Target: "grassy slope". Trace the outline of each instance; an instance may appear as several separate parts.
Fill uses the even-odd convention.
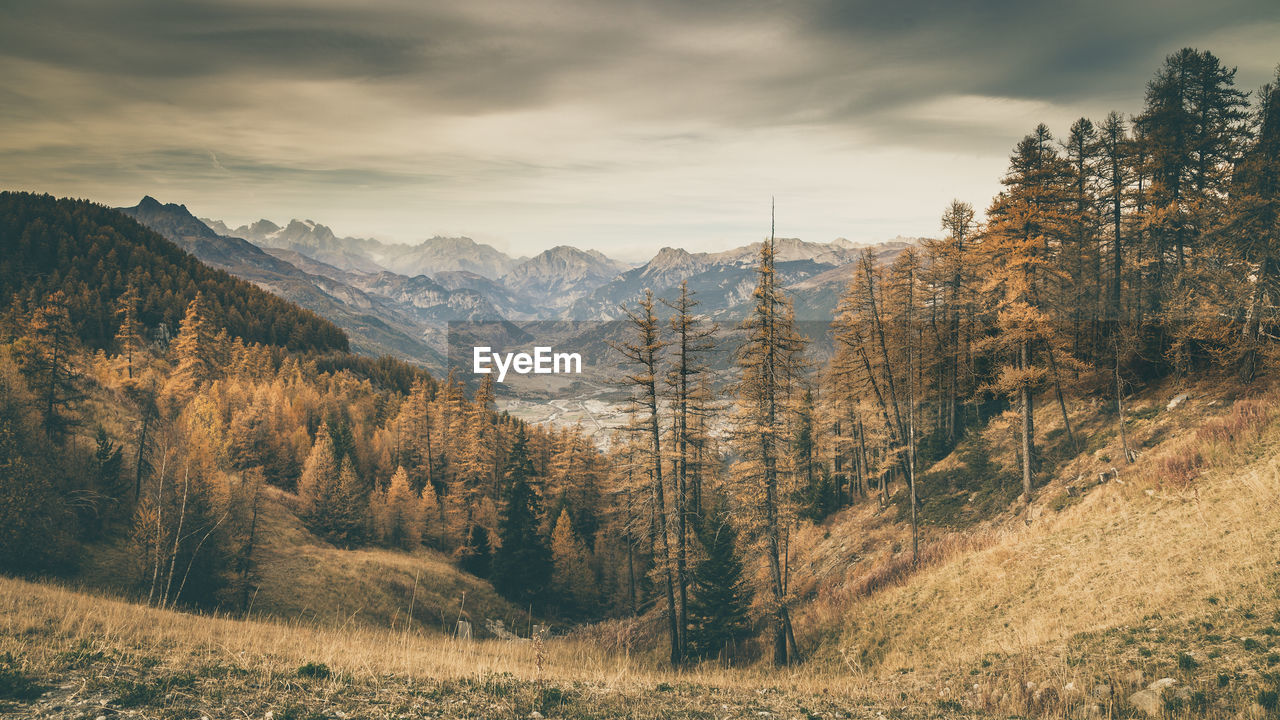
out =
[[[151,609],[50,586],[0,578],[0,715],[10,711],[20,717],[93,717],[138,711],[143,717],[188,718],[274,717],[278,720],[310,718],[529,718],[534,710],[549,718],[823,718],[942,715],[941,709],[857,702],[838,679],[807,674],[699,671],[678,675],[648,670],[591,646],[560,639],[544,643],[491,641],[461,642],[439,636],[364,627],[319,626],[208,617]]]
[[[926,528],[926,564],[912,575],[891,548],[909,547],[909,536],[893,511],[856,507],[832,524],[798,538],[798,555],[811,554],[807,579],[817,595],[799,613],[809,626],[828,629],[809,637],[832,667],[845,667],[873,694],[903,692],[959,707],[1008,712],[1078,713],[1095,704],[1101,712],[1130,712],[1127,696],[1155,678],[1173,677],[1184,690],[1165,695],[1175,714],[1232,716],[1269,710],[1280,682],[1280,655],[1273,650],[1280,635],[1279,564],[1280,428],[1269,417],[1275,393],[1234,404],[1221,398],[1232,390],[1206,385],[1192,388],[1193,400],[1174,411],[1163,409],[1168,391],[1143,397],[1130,430],[1131,442],[1144,450],[1134,465],[1120,465],[1120,480],[1097,485],[1097,473],[1111,469],[1122,452],[1103,426],[1087,428],[1098,440],[1090,451],[1058,464],[1048,485],[1038,490],[1031,525],[1010,513],[959,535],[939,526]],[[1188,481],[1182,471],[1189,459],[1200,466],[1198,478]],[[862,557],[842,564],[834,558],[841,548]],[[1052,410],[1045,410],[1044,423],[1052,429]]]
[[[291,511],[292,495],[268,486],[259,518],[260,547],[254,552],[257,592],[251,601],[252,615],[327,625],[358,624],[376,627],[403,628],[411,607],[415,627],[451,633],[461,608],[463,617],[472,621],[477,633],[482,633],[485,618],[501,619],[509,626],[527,621],[527,615],[497,595],[489,583],[458,570],[443,554],[425,549],[412,553],[380,549],[340,550],[312,535]],[[89,548],[79,580],[84,586],[108,590],[127,597],[129,592],[123,581],[131,576],[132,560],[125,542],[119,540]]]

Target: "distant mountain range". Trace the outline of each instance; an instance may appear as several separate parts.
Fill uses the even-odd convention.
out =
[[[450,321],[519,320],[611,320],[620,317],[620,305],[634,302],[647,288],[660,297],[669,296],[684,281],[696,292],[703,312],[725,324],[744,317],[750,302],[760,241],[718,253],[693,253],[677,248],[663,248],[649,262],[636,266],[613,260],[600,252],[559,245],[530,258],[512,256],[466,237],[433,237],[417,245],[385,243],[374,239],[336,236],[330,228],[310,220],[293,220],[282,226],[265,219],[232,229],[219,220],[195,218],[182,204],[163,204],[148,196],[125,212],[209,264],[228,271],[332,320],[350,334],[352,349],[369,354],[390,354],[438,369],[444,364],[446,326]],[[867,248],[881,261],[889,261],[918,238],[899,238],[872,245],[857,245],[841,238],[826,244],[785,237],[775,240],[779,281],[795,302],[797,320],[829,322],[859,254]]]

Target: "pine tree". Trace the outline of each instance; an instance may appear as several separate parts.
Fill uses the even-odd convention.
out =
[[[480,578],[490,578],[493,570],[493,554],[488,531],[482,524],[472,524],[464,546],[466,551],[459,560],[459,567],[465,571]]]
[[[693,578],[694,593],[690,608],[689,644],[691,653],[700,658],[720,657],[731,661],[737,644],[748,636],[750,631],[749,618],[750,593],[744,578],[744,569],[736,547],[737,535],[724,512],[716,512],[700,525],[698,536],[704,552],[704,558],[695,568]]]
[[[96,508],[97,520],[104,527],[110,524],[112,520],[118,516],[128,497],[128,482],[122,477],[123,450],[111,441],[105,430],[99,426],[96,435],[96,448],[93,456],[94,486],[103,499],[103,507]]]
[[[550,553],[539,531],[539,499],[533,487],[534,469],[528,449],[528,438],[524,429],[521,425],[516,432],[503,474],[505,484],[500,531],[501,545],[493,559],[493,583],[496,590],[505,597],[522,605],[542,601],[551,571]]]
[[[34,409],[34,399],[6,348],[0,347],[0,572],[31,573],[54,569],[69,544],[73,515],[66,510],[61,494],[51,480],[55,475],[44,454],[47,443],[38,414]]]
[[[1258,106],[1255,113],[1256,139],[1247,149],[1237,167],[1225,221],[1220,233],[1231,240],[1233,254],[1243,259],[1248,269],[1243,286],[1230,296],[1219,299],[1223,305],[1241,307],[1243,311],[1239,331],[1231,345],[1229,361],[1234,364],[1240,377],[1249,383],[1259,371],[1266,339],[1275,340],[1278,317],[1275,307],[1280,296],[1280,69],[1274,81],[1263,86],[1258,94]]]

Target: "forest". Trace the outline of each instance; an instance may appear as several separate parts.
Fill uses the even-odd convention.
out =
[[[997,469],[978,439],[983,428],[1001,427],[1018,446],[1014,491],[994,499],[991,512],[1013,510],[1030,522],[1045,474],[1089,443],[1073,420],[1084,406],[1120,431],[1124,464],[1137,456],[1124,435],[1132,388],[1164,378],[1219,375],[1254,383],[1275,368],[1280,245],[1280,78],[1253,94],[1235,86],[1235,72],[1211,53],[1187,48],[1169,56],[1148,84],[1140,112],[1079,119],[1058,136],[1041,124],[1014,145],[1000,191],[982,213],[959,199],[941,210],[942,235],[879,265],[868,254],[848,268],[848,285],[830,327],[831,361],[814,361],[787,299],[775,282],[773,247],[764,242],[731,388],[719,387],[705,359],[726,333],[700,315],[695,294],[638,297],[624,307],[629,337],[615,346],[630,395],[629,424],[603,447],[578,430],[527,425],[498,410],[488,382],[468,395],[459,377],[436,378],[396,360],[353,357],[335,325],[201,263],[131,219],[92,203],[19,193],[0,196],[0,571],[30,576],[75,577],[87,545],[111,542],[130,549],[130,597],[154,606],[243,612],[254,592],[259,502],[266,485],[284,490],[310,531],[337,547],[434,548],[532,614],[564,625],[643,617],[664,661],[795,664],[807,657],[792,621],[795,533],[853,505],[893,506],[912,530],[912,543],[898,551],[907,565],[921,557],[920,514]],[[1063,423],[1050,434],[1037,426],[1037,405],[1052,407]],[[1167,472],[1195,475],[1195,461]],[[932,469],[955,452],[960,465]]]

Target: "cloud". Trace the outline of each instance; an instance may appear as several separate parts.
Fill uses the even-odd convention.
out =
[[[1139,111],[1145,82],[1168,52],[1197,43],[1241,68],[1240,85],[1251,90],[1270,76],[1280,13],[1270,0],[1225,0],[1218,4],[1085,0],[1070,6],[1017,2],[814,0],[796,1],[499,0],[481,3],[397,0],[358,4],[321,0],[162,3],[9,0],[0,33],[0,184],[124,203],[155,192],[231,222],[309,215],[349,234],[410,240],[445,232],[468,233],[529,253],[563,242],[640,255],[663,245],[722,246],[757,239],[769,195],[787,199],[793,234],[821,240],[841,235],[857,239],[934,232],[940,207],[954,195],[983,206],[995,188],[1011,146],[1038,121],[1063,133],[1074,116]]]

